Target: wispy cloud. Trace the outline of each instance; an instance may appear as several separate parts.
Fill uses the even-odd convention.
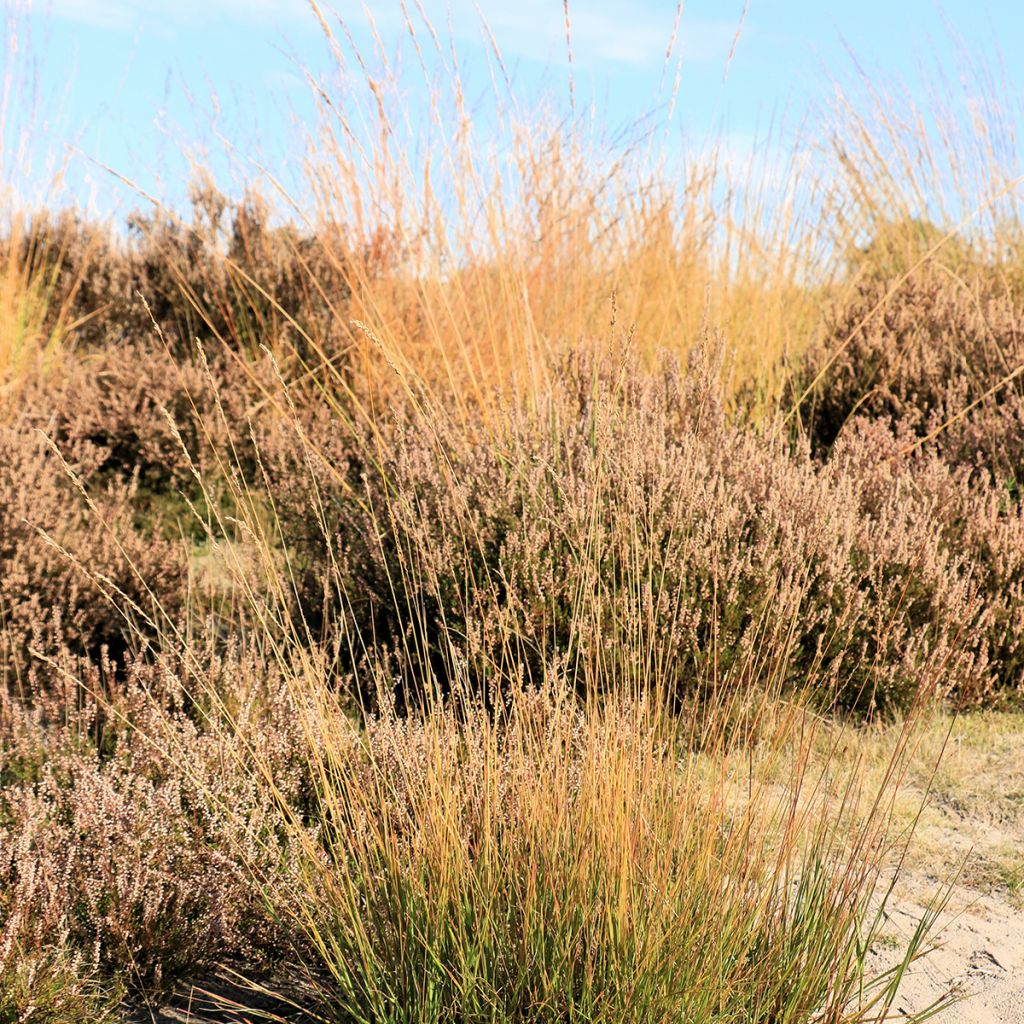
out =
[[[584,67],[607,62],[647,68],[658,67],[664,60],[675,17],[674,3],[661,1],[657,6],[626,0],[579,0],[569,5],[574,61]],[[505,56],[546,62],[566,60],[565,22],[561,4],[554,0],[424,0],[424,8],[435,25],[446,26],[450,20],[455,36],[478,38],[483,18]],[[684,12],[678,39],[688,60],[724,60],[737,30],[737,20],[691,16]],[[373,5],[373,18],[393,26],[401,9],[396,2]]]
[[[305,0],[37,0],[38,10],[50,10],[55,16],[107,29],[120,30],[158,27],[163,30],[190,27],[213,21],[292,29],[315,25]],[[672,3],[636,3],[631,0],[578,0],[570,5],[574,59],[582,68],[606,63],[654,69],[663,62],[675,15]],[[483,18],[506,57],[542,62],[563,62],[566,58],[565,27],[561,4],[553,0],[424,0],[423,6],[432,22],[440,29],[451,25],[455,37],[465,40],[479,40]],[[724,60],[735,34],[738,22],[728,19],[683,15],[679,42],[688,61]],[[367,11],[381,28],[390,32],[401,27],[402,15],[399,0],[373,0],[365,5],[348,0],[332,5],[329,1],[323,6],[332,7],[355,26],[366,24]]]

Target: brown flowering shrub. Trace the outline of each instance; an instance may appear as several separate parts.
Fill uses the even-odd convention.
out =
[[[958,272],[935,260],[913,271],[865,274],[852,301],[832,311],[827,341],[812,352],[795,385],[806,397],[797,412],[816,453],[830,458],[835,473],[856,479],[863,514],[876,518],[882,504],[898,499],[918,508],[915,514],[930,520],[944,547],[958,555],[975,593],[976,614],[963,625],[962,640],[976,652],[979,668],[962,694],[972,699],[999,700],[1021,694],[1024,661],[1019,645],[1024,559],[1020,500],[1024,446],[1024,341],[1019,294],[1011,277],[960,252]]]
[[[1024,458],[1024,381],[1018,376],[1024,357],[1020,299],[995,271],[970,276],[971,286],[929,265],[907,278],[870,276],[861,283],[851,301],[831,310],[825,342],[812,350],[796,381],[797,394],[807,393],[799,410],[804,428],[817,450],[828,450],[852,416],[895,422],[911,442],[925,438],[949,461],[985,471],[996,480],[1016,488]]]
[[[136,528],[134,503],[139,485],[137,476],[103,482],[86,496],[79,486],[90,487],[104,456],[98,447],[82,443],[66,451],[66,464],[39,434],[0,426],[0,665],[5,685],[15,685],[22,691],[34,689],[33,677],[49,678],[49,670],[29,656],[31,650],[50,656],[65,642],[79,653],[98,658],[103,651],[118,661],[133,644],[179,618],[187,603],[187,570],[180,544],[147,535]]]
[[[967,465],[949,460],[933,447],[914,447],[914,433],[906,426],[857,416],[840,433],[830,460],[834,472],[857,480],[860,507],[866,516],[877,519],[883,507],[899,500],[915,508],[922,522],[929,523],[946,548],[959,553],[973,589],[976,612],[962,630],[962,643],[977,652],[979,664],[987,663],[988,671],[979,671],[959,696],[973,702],[1006,700],[1024,692],[1024,510],[1006,487]]]
[[[65,688],[52,691],[32,707],[5,697],[0,706],[5,764],[12,766],[0,781],[0,989],[33,961],[62,966],[68,991],[131,988],[155,995],[181,975],[232,957],[254,967],[290,948],[287,930],[273,920],[255,878],[284,890],[288,824],[280,809],[284,803],[297,815],[308,802],[301,713],[283,680],[264,664],[233,649],[222,655],[197,651],[129,665],[126,679],[108,699],[103,666],[89,665],[64,653]]]
[[[208,406],[211,387],[200,369],[188,364],[181,364],[161,350],[129,345],[66,363],[62,373],[32,383],[26,390],[26,411],[19,417],[18,426],[27,431],[34,428],[43,432],[61,448],[90,449],[95,472],[130,479],[137,474],[147,487],[164,489],[187,483],[190,475],[184,448],[197,452],[198,426],[192,405]]]
[[[127,234],[119,236],[107,225],[89,221],[74,211],[35,213],[28,228],[16,236],[0,237],[0,262],[28,263],[52,285],[45,331],[55,330],[89,349],[137,344],[158,329],[178,356],[188,359],[196,343],[222,343],[238,352],[258,356],[263,346],[309,358],[328,351],[340,370],[349,328],[344,314],[349,288],[349,239],[340,227],[325,222],[312,231],[289,224],[274,225],[267,205],[255,191],[238,200],[229,199],[208,183],[196,182],[191,193],[191,215],[182,219],[163,209],[130,215]],[[382,242],[359,260],[362,269],[388,266],[395,259],[395,247]]]
[[[204,352],[198,362],[176,359],[155,337],[150,344],[130,343],[65,360],[60,372],[30,381],[24,389],[24,404],[14,424],[24,432],[41,431],[61,449],[88,451],[94,476],[130,482],[136,476],[145,495],[171,497],[180,491],[197,497],[196,472],[202,474],[211,487],[226,464],[238,463],[251,474],[254,459],[246,428],[250,410],[264,406],[267,392],[277,383],[269,359],[246,367],[222,351]]]
[[[40,896],[50,883],[49,865],[40,863],[32,852],[32,841],[43,825],[22,815],[17,822],[18,834],[5,822],[0,821],[0,874],[6,886],[0,894],[0,1020],[7,1024],[60,1024],[113,1021],[122,990],[118,981],[100,979],[85,955],[75,949],[56,903]]]
[[[323,636],[331,620],[358,636],[352,647],[376,647],[443,684],[466,663],[482,691],[507,680],[537,681],[551,664],[575,665],[580,678],[615,683],[643,675],[643,670],[608,653],[619,648],[665,666],[680,696],[736,669],[762,666],[736,684],[756,688],[780,661],[796,689],[809,677],[828,681],[821,699],[865,712],[906,706],[922,684],[949,690],[987,685],[986,649],[964,642],[976,615],[965,565],[934,531],[933,509],[894,489],[866,513],[855,477],[791,449],[778,431],[761,434],[731,425],[722,411],[715,372],[702,364],[684,373],[670,363],[653,379],[629,366],[583,360],[562,372],[536,412],[511,411],[502,424],[463,423],[431,410],[428,422],[398,415],[386,440],[359,441],[328,422],[266,452],[284,536],[295,552],[300,608],[313,633]]]

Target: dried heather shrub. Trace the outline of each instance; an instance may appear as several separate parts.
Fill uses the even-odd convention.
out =
[[[182,443],[175,435],[174,423],[189,450],[196,451],[197,424],[191,401],[202,403],[210,389],[200,370],[179,364],[163,351],[129,346],[68,363],[61,375],[35,382],[29,394],[29,411],[18,420],[21,427],[42,429],[58,446],[76,448],[88,446],[95,450],[96,471],[130,478],[137,473],[149,488],[166,488],[186,482],[190,474]]]
[[[102,981],[87,956],[75,948],[63,914],[50,895],[59,883],[53,876],[54,865],[37,859],[32,842],[44,826],[38,807],[25,800],[12,824],[0,816],[0,917],[0,1020],[29,1024],[61,1024],[111,1021],[122,990],[117,980]]]
[[[281,815],[282,803],[296,816],[309,811],[301,712],[280,676],[265,664],[233,649],[222,655],[196,650],[129,665],[125,682],[105,697],[101,667],[86,665],[64,652],[66,688],[31,707],[8,699],[0,709],[7,759],[22,767],[0,785],[0,980],[33,955],[43,964],[72,950],[77,960],[67,966],[80,988],[100,978],[155,994],[179,976],[230,958],[256,968],[291,947],[291,935],[271,917],[259,886],[287,890],[289,819]],[[205,689],[199,694],[193,677],[201,672]],[[3,951],[19,950],[5,962]]]
[[[1006,488],[967,464],[948,461],[936,448],[916,446],[913,432],[903,422],[893,424],[856,416],[841,433],[830,458],[834,473],[854,480],[863,514],[877,521],[883,508],[900,502],[925,524],[929,523],[945,549],[958,553],[972,590],[973,613],[963,624],[958,643],[975,658],[974,669],[956,688],[957,699],[972,703],[990,703],[1022,694],[1024,684],[1024,508]]]
[[[91,452],[91,465],[98,476],[130,480],[137,476],[146,493],[166,498],[183,491],[193,496],[197,493],[196,471],[213,487],[217,474],[235,463],[251,474],[254,458],[248,438],[247,421],[252,410],[265,407],[278,385],[270,360],[244,365],[226,353],[218,351],[195,362],[178,360],[154,338],[152,344],[130,344],[65,360],[60,372],[31,380],[24,389],[24,407],[12,424],[25,432],[39,429],[62,449]]]
[[[757,687],[784,666],[788,684],[799,689],[809,677],[829,680],[821,699],[867,712],[907,705],[922,684],[947,690],[984,671],[984,659],[962,648],[957,639],[974,612],[964,567],[935,534],[928,509],[893,491],[870,516],[863,512],[855,479],[784,443],[779,430],[759,434],[730,425],[722,410],[714,369],[700,364],[683,374],[671,363],[654,379],[629,366],[583,362],[567,368],[536,412],[512,411],[497,431],[487,422],[463,424],[433,413],[428,424],[398,416],[384,442],[354,439],[326,421],[289,445],[274,446],[266,453],[285,536],[307,576],[297,585],[303,614],[322,632],[333,621],[364,645],[384,650],[445,682],[465,661],[482,689],[509,680],[538,680],[552,663],[571,663],[587,686],[652,677],[682,695],[730,679],[738,686]]]
[[[236,351],[257,357],[263,345],[310,357],[308,338],[316,338],[318,348],[331,352],[335,368],[343,368],[348,327],[344,313],[348,295],[347,236],[338,226],[323,224],[314,232],[303,232],[293,225],[273,226],[267,204],[254,192],[239,201],[229,200],[209,183],[197,182],[191,191],[191,215],[183,220],[163,210],[129,216],[127,237],[118,236],[108,225],[91,222],[71,211],[56,215],[41,210],[18,240],[0,237],[0,260],[10,245],[20,245],[19,261],[29,261],[53,287],[47,331],[56,326],[58,317],[80,348],[97,349],[135,345],[152,334],[154,323],[178,357],[189,360],[196,341],[225,344]],[[394,259],[394,246],[381,246],[382,265]],[[373,260],[363,257],[359,266],[368,267]]]
[[[117,659],[142,636],[152,632],[151,624],[175,622],[186,605],[187,570],[180,544],[145,535],[135,526],[133,505],[138,488],[138,478],[104,484],[87,501],[68,469],[87,487],[103,457],[98,448],[84,443],[67,452],[67,468],[41,435],[0,426],[0,667],[6,684],[33,690],[33,677],[48,677],[48,670],[29,656],[30,649],[50,655],[65,641],[80,653],[96,657],[104,650]]]
[[[954,687],[960,700],[991,703],[1021,694],[1024,683],[1024,652],[1021,648],[1021,598],[1024,593],[1024,539],[1021,502],[1021,467],[1024,463],[1024,385],[1017,374],[1024,361],[1020,295],[996,270],[978,265],[977,258],[954,275],[939,265],[922,266],[907,277],[875,273],[864,276],[852,301],[832,311],[831,332],[797,377],[797,391],[818,380],[799,412],[815,452],[830,459],[833,474],[853,480],[863,514],[878,522],[878,538],[888,535],[881,517],[885,505],[900,504],[920,523],[930,520],[943,549],[954,553],[973,591],[973,613],[963,622],[957,642],[974,658],[973,671]]]
[[[937,432],[933,445],[947,460],[987,471],[994,479],[1016,481],[1024,456],[1024,385],[1019,378],[1000,384],[1024,363],[1024,339],[1019,298],[994,273],[973,275],[970,287],[934,266],[920,269],[907,279],[870,277],[860,283],[852,300],[832,310],[825,341],[812,351],[795,384],[797,393],[818,380],[799,411],[816,450],[828,449],[852,416],[895,422],[919,439]]]

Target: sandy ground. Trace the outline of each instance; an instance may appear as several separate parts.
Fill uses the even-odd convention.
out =
[[[1017,906],[998,896],[980,896],[966,887],[956,887],[937,937],[938,945],[911,967],[901,986],[893,1011],[895,1021],[905,1020],[950,996],[956,999],[932,1018],[939,1024],[1024,1024],[1024,915]],[[889,915],[888,926],[894,937],[910,938],[925,907],[912,901],[896,901]],[[873,953],[873,966],[887,968],[897,957],[896,948],[886,948]]]
[[[911,780],[907,806],[932,788],[911,847],[905,874],[896,891],[883,935],[886,940],[873,954],[874,966],[886,967],[897,958],[898,944],[911,936],[927,904],[950,879],[957,878],[936,932],[937,946],[913,965],[902,985],[894,1009],[899,1011],[895,1020],[923,1011],[937,1000],[951,994],[957,1000],[932,1018],[939,1024],[1024,1024],[1024,714],[967,716],[955,724],[938,771],[931,777],[928,752],[922,755],[918,777]],[[940,742],[941,725],[936,727],[935,743]]]

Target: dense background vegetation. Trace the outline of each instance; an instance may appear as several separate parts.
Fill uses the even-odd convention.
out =
[[[156,207],[118,230],[76,214],[8,207],[0,254],[0,1022],[113,1019],[124,993],[151,996],[219,962],[267,978],[333,1021],[770,1021],[869,1020],[891,1001],[898,974],[863,988],[867,949],[878,928],[878,881],[895,856],[886,829],[917,716],[930,707],[1013,706],[1024,688],[1023,277],[1010,165],[961,160],[977,140],[969,128],[934,139],[841,103],[832,160],[792,161],[797,188],[729,186],[729,168],[713,156],[675,180],[641,152],[604,152],[585,125],[508,122],[509,179],[491,173],[469,130],[455,134],[432,178],[410,162],[391,99],[376,106],[380,134],[370,162],[327,103],[306,209],[197,186],[190,218]],[[896,719],[884,780],[831,764],[825,734]],[[464,125],[460,87],[452,81],[439,96]],[[948,208],[916,201],[930,183]]]

